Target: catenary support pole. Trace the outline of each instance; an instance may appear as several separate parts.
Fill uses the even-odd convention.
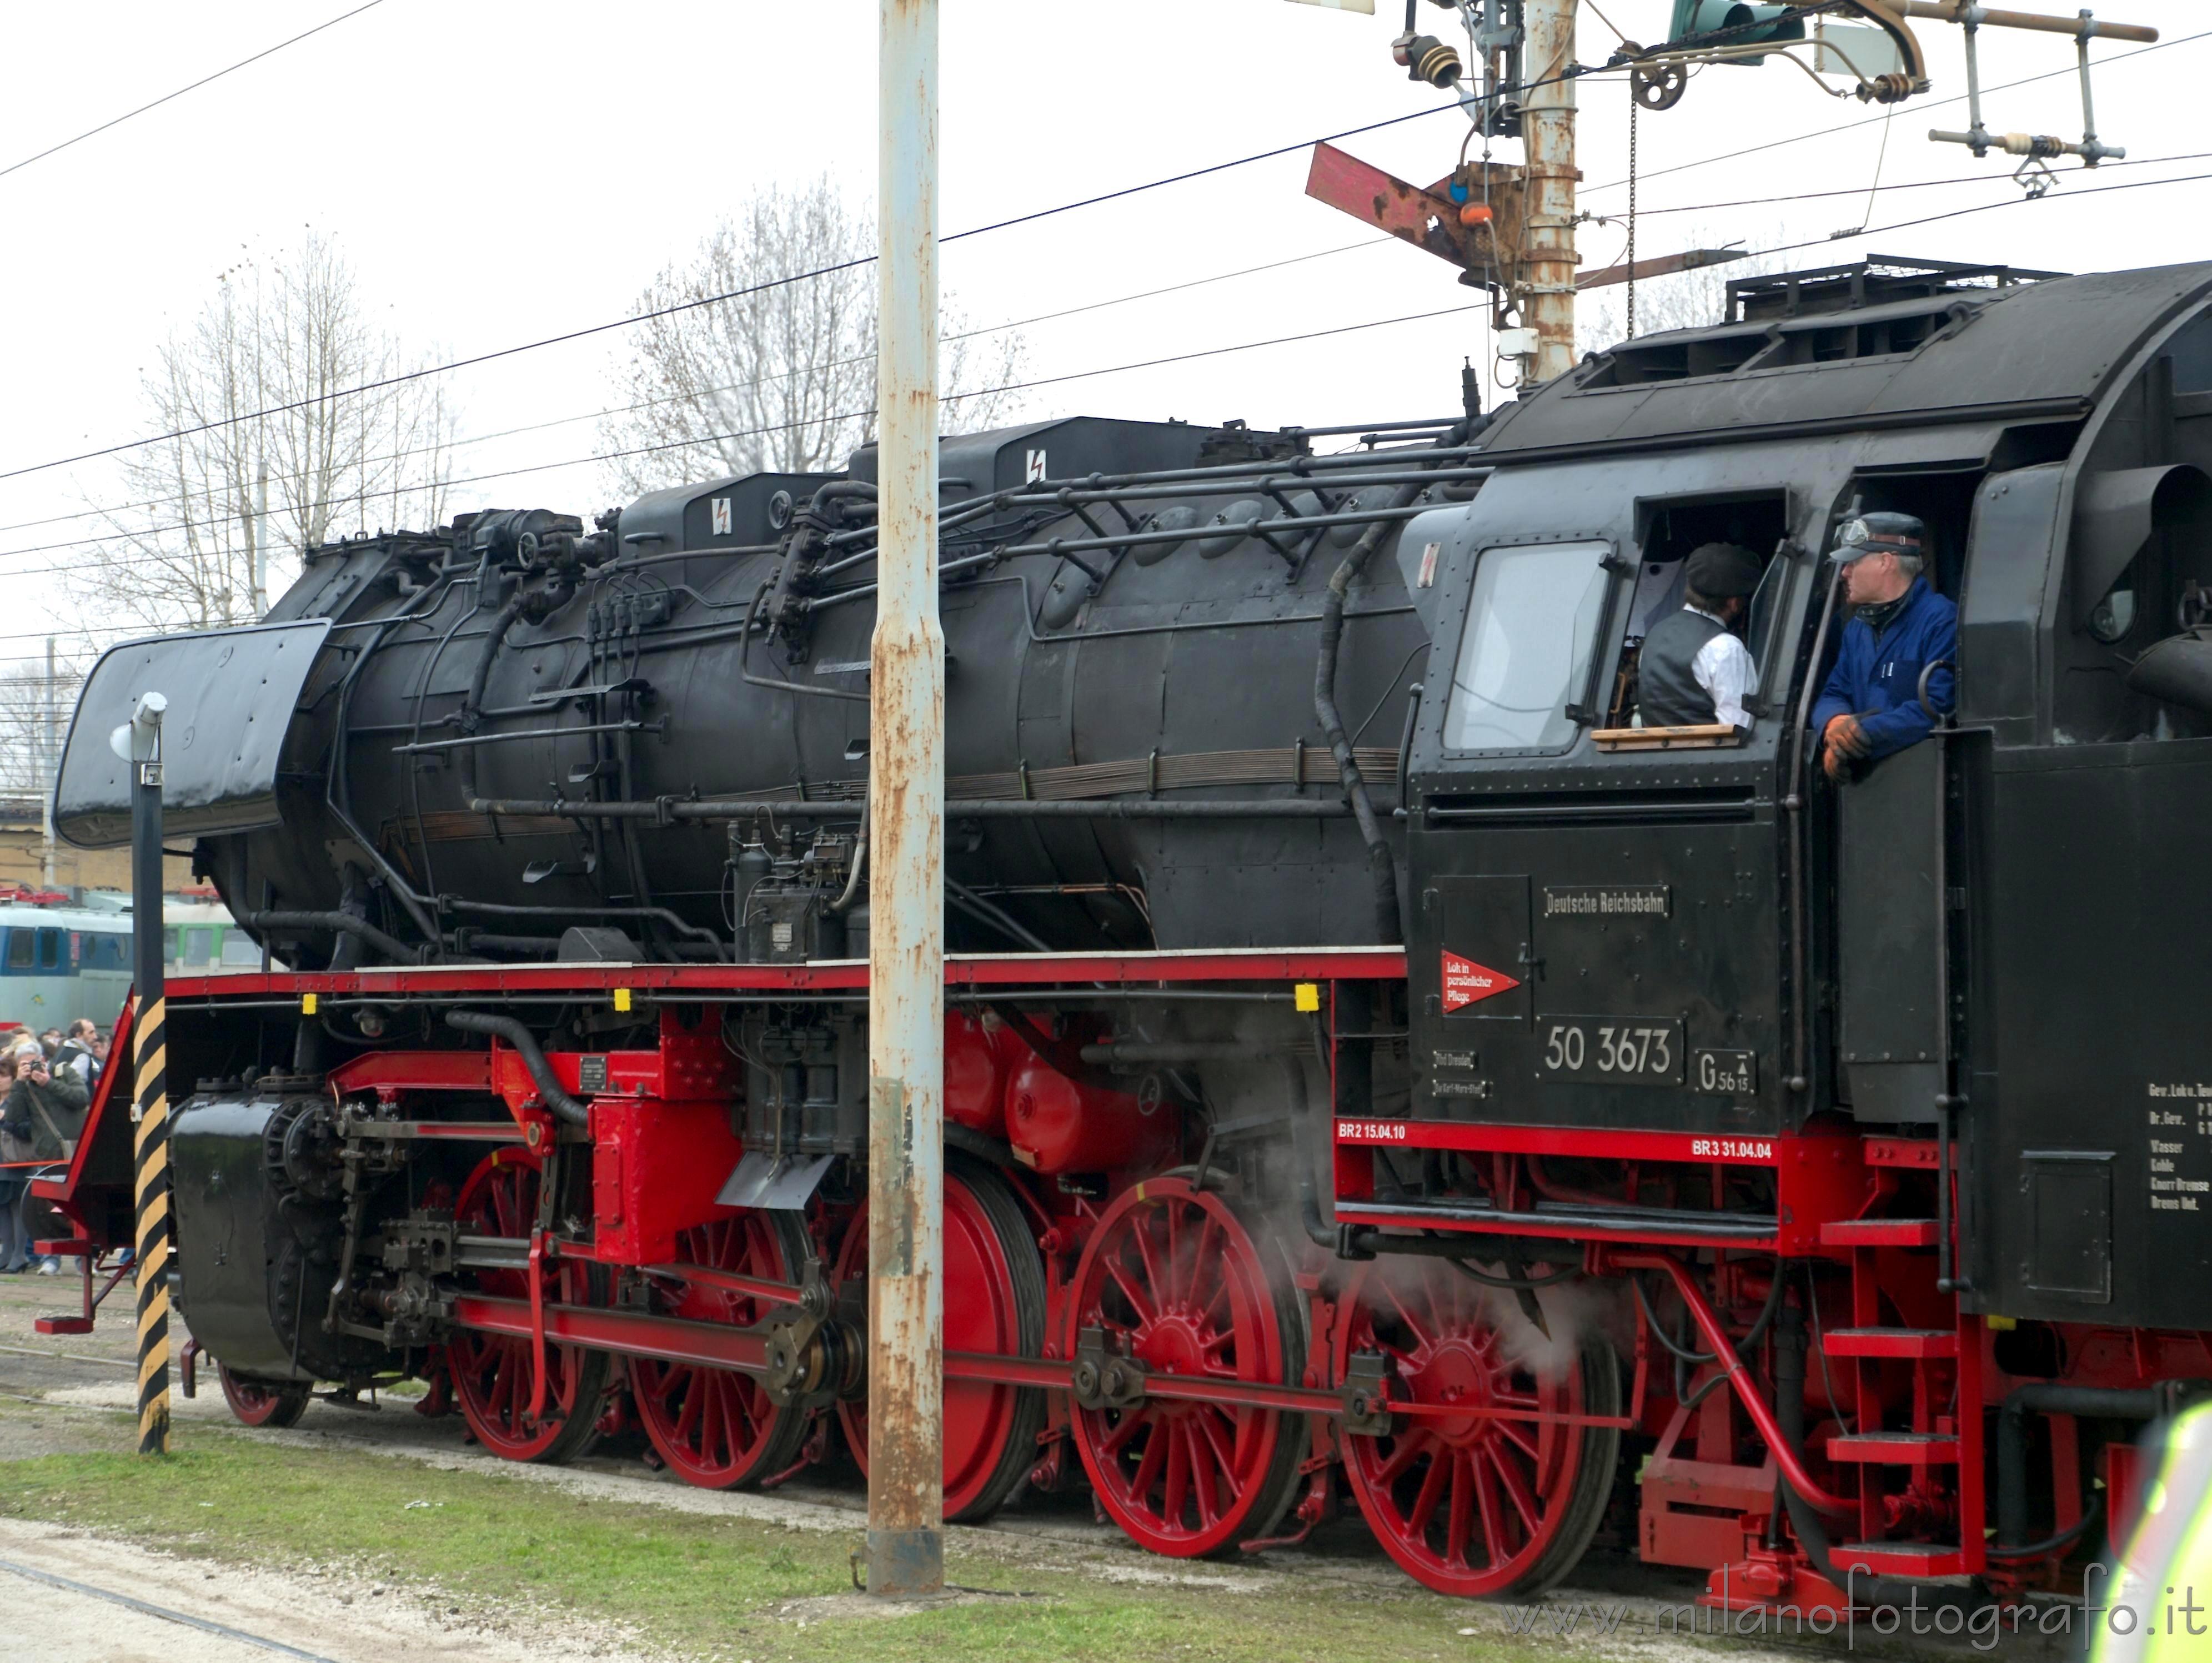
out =
[[[168,1146],[163,962],[162,774],[160,738],[163,702],[158,694],[142,696],[131,724],[117,731],[117,749],[130,752],[132,780],[133,1041],[134,1204],[140,1454],[167,1454],[170,1424],[167,1273],[170,1253]]]
[[[869,1592],[884,1599],[932,1595],[943,1588],[941,1423],[944,667],[937,596],[937,0],[881,0],[879,151],[879,599],[872,647],[870,974]]]
[[[1518,286],[1523,322],[1538,332],[1534,380],[1547,383],[1571,369],[1576,361],[1575,307],[1577,260],[1576,247],[1576,82],[1569,73],[1575,63],[1577,0],[1524,0],[1524,75],[1528,84],[1522,112],[1528,169],[1522,279]]]

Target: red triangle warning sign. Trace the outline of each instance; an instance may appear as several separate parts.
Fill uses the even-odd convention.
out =
[[[1442,1007],[1447,1014],[1521,985],[1518,980],[1447,950],[1442,952]]]

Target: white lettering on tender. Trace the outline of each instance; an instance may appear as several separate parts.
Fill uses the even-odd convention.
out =
[[[1691,1150],[1692,1156],[1765,1162],[1773,1160],[1773,1146],[1770,1141],[1752,1139],[1707,1138],[1692,1139]]]
[[[1397,1121],[1341,1120],[1337,1123],[1339,1140],[1344,1142],[1407,1142],[1410,1134],[1407,1123]]]

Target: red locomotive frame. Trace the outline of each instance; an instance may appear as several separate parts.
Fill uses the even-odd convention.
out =
[[[1255,1213],[1214,1177],[1211,1138],[1194,1167],[1128,1121],[1133,1102],[1074,1083],[1090,1152],[1152,1153],[1098,1183],[1073,1183],[952,1150],[946,1193],[947,1516],[984,1511],[1020,1478],[1057,1486],[1083,1470],[1107,1511],[1143,1546],[1177,1557],[1263,1545],[1285,1517],[1296,1540],[1351,1500],[1409,1574],[1455,1595],[1506,1593],[1587,1541],[1613,1484],[1586,1466],[1626,1433],[1656,1440],[1643,1468],[1636,1544],[1645,1560],[1708,1569],[1715,1603],[1834,1605],[1846,1600],[1771,1521],[1778,1473],[1843,1531],[1833,1568],[1884,1576],[1980,1575],[2003,1588],[2049,1581],[2085,1516],[2071,1417],[2051,1417],[2056,1546],[1992,1554],[1985,1542],[1989,1422],[2015,1382],[1997,1363],[1996,1332],[1937,1286],[1938,1229],[1957,1229],[1955,1205],[1928,1208],[1940,1157],[1934,1144],[1819,1125],[1795,1136],[1724,1138],[1398,1119],[1333,1122],[1337,1225],[1420,1234],[1480,1266],[1539,1249],[1622,1296],[1562,1338],[1517,1314],[1534,1296],[1457,1279],[1446,1256],[1340,1258]],[[702,1484],[772,1482],[820,1454],[832,1418],[865,1458],[848,1324],[865,1283],[866,1229],[855,1205],[814,1207],[802,1234],[714,1201],[744,1150],[727,1109],[743,1081],[716,1029],[676,1013],[723,995],[848,993],[866,983],[860,962],[805,965],[465,967],[178,978],[167,988],[173,1022],[278,1005],[559,996],[659,1010],[657,1047],[544,1059],[590,1109],[592,1229],[569,1241],[530,1215],[538,1164],[564,1133],[515,1050],[367,1050],[330,1073],[331,1096],[374,1116],[374,1138],[483,1144],[487,1150],[454,1205],[476,1274],[447,1314],[454,1329],[430,1403],[457,1399],[485,1447],[518,1459],[557,1458],[607,1416],[634,1416],[682,1475]],[[970,997],[1121,988],[1256,992],[1311,1012],[1334,1077],[1337,986],[1404,980],[1401,951],[1350,949],[955,957],[946,967],[949,1009]],[[78,1223],[78,1251],[129,1239],[125,1188],[100,1153],[126,1137],[120,1068],[109,1071],[70,1169],[37,1186]],[[2142,1387],[2212,1372],[2212,1337],[2082,1328],[2063,1332],[2069,1382]],[[1801,1445],[1776,1421],[1771,1317],[1785,1259],[1830,1267],[1813,1294],[1814,1361],[1805,1394],[1823,1417]],[[1433,1150],[1488,1164],[1490,1205],[1452,1211],[1376,1198],[1371,1149]],[[957,1013],[948,1023],[948,1095],[995,1103],[1017,1069],[1052,1071],[1025,1040]],[[1722,1238],[1642,1198],[1771,1172],[1773,1211]],[[2134,1503],[2132,1449],[2112,1445],[2103,1471],[2117,1533]],[[224,1379],[240,1417],[258,1424],[284,1406],[261,1387]],[[454,1094],[503,1103],[507,1118],[452,1119]],[[1043,1279],[1041,1333],[1018,1267],[1031,1249]],[[1626,1368],[1592,1372],[1579,1360],[1590,1344],[1616,1349]],[[610,1299],[610,1277],[644,1293]],[[1579,1185],[1546,1166],[1577,1162]]]

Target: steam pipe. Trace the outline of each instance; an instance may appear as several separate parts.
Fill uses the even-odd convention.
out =
[[[2003,1399],[1999,1419],[1996,1458],[1996,1546],[2012,1548],[2022,1546],[2028,1527],[2027,1415],[2032,1412],[2148,1421],[2160,1417],[2170,1405],[2169,1394],[2157,1388],[2106,1388],[2040,1381],[2018,1387]]]
[[[1632,1253],[1614,1255],[1613,1264],[1624,1270],[1662,1269],[1673,1278],[1678,1293],[1705,1343],[1721,1366],[1755,1428],[1773,1452],[1787,1488],[1821,1513],[1838,1517],[1855,1516],[1857,1504],[1831,1494],[1812,1479],[1803,1463],[1799,1440],[1785,1435],[1773,1409],[1759,1393],[1757,1384],[1685,1265],[1669,1253]],[[1802,1390],[1797,1399],[1802,1411]]]
[[[1052,799],[946,799],[944,810],[949,818],[1158,820],[1202,819],[1324,819],[1349,817],[1354,810],[1341,802],[1308,798],[1225,799],[1174,802],[1144,798]],[[797,819],[850,819],[860,811],[857,801],[827,799],[711,799],[645,803],[587,802],[557,799],[472,799],[469,805],[472,812],[492,815],[563,816],[580,819],[744,820],[762,816]]]
[[[580,1128],[589,1128],[589,1107],[565,1091],[536,1038],[519,1019],[471,1011],[456,1010],[446,1012],[447,1025],[461,1031],[503,1039],[521,1059],[547,1108],[562,1123]]]
[[[1301,1223],[1310,1241],[1335,1254],[1358,1256],[1345,1252],[1350,1244],[1340,1240],[1339,1227],[1325,1217],[1320,1200],[1316,1176],[1318,1161],[1310,1123],[1310,1102],[1302,1061],[1286,1053],[1279,1055],[1289,1104]]]
[[[433,946],[411,947],[362,919],[343,911],[258,911],[245,913],[240,921],[251,929],[277,931],[299,929],[328,931],[354,937],[398,964],[420,964],[430,962],[436,950]]]

